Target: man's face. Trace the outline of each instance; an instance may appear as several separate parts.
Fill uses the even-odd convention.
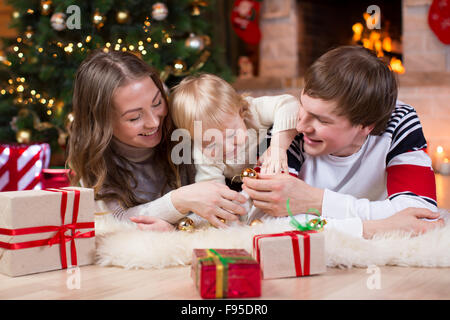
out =
[[[296,128],[299,133],[303,133],[304,137],[304,149],[306,153],[313,156],[328,155],[340,156],[342,157],[351,155],[358,151],[365,141],[368,135],[373,127],[362,127],[361,125],[353,126],[347,118],[343,116],[339,116],[335,113],[336,105],[335,101],[326,101],[310,97],[302,93],[300,99],[300,106]]]

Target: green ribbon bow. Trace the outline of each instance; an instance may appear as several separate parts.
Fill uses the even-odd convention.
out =
[[[320,218],[320,213],[317,209],[313,208],[308,209],[306,213],[306,219],[307,221],[303,224],[302,224],[295,219],[290,209],[289,203],[290,199],[288,197],[286,204],[287,210],[289,215],[291,219],[290,222],[291,226],[300,231],[308,231],[313,230],[318,231],[322,229],[326,223],[326,220]],[[311,213],[318,217],[314,219],[308,220],[308,213]]]

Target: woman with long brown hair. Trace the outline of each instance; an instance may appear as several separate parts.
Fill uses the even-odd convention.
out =
[[[194,166],[185,164],[175,165],[171,158],[173,125],[168,109],[168,100],[158,73],[132,53],[115,51],[105,52],[99,50],[94,52],[82,62],[76,74],[73,98],[73,110],[74,120],[71,124],[67,164],[74,172],[72,184],[80,184],[94,189],[96,199],[100,202],[119,219],[130,219],[146,229],[155,230],[173,229],[172,225],[191,211],[219,227],[227,226],[219,219],[236,220],[235,214],[245,214],[244,208],[232,201],[244,203],[246,199],[238,193],[221,184],[213,182],[194,183]]]

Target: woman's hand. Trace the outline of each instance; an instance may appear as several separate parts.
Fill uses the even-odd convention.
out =
[[[241,194],[228,188],[226,185],[213,181],[205,181],[196,183],[178,188],[172,192],[172,202],[176,209],[182,213],[187,213],[191,211],[204,218],[210,222],[213,226],[225,228],[228,226],[219,220],[221,218],[230,221],[239,220],[235,214],[242,215],[246,214],[246,209],[237,203],[246,203],[246,198]]]
[[[441,216],[438,212],[433,212],[430,210],[422,208],[407,208],[402,210],[387,218],[378,220],[371,220],[363,221],[363,237],[369,239],[373,237],[377,233],[383,233],[397,230],[410,232],[414,235],[416,235],[424,233],[435,228],[444,226],[444,222],[443,218],[437,219]],[[436,219],[438,220],[433,221],[422,220],[424,219]]]
[[[287,216],[286,200],[290,198],[290,207],[293,214],[304,212],[311,208],[315,208],[321,212],[323,196],[324,190],[310,186],[300,179],[287,174],[267,175],[259,174],[257,179],[244,178],[243,190],[245,190],[253,201],[253,204],[271,216]]]
[[[162,219],[156,217],[148,216],[138,216],[136,217],[130,217],[129,219],[133,222],[137,223],[137,225],[140,230],[149,231],[156,231],[163,232],[168,231],[172,231],[176,228],[173,225]]]

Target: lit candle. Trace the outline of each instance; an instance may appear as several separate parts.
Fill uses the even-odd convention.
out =
[[[440,166],[439,173],[442,175],[450,175],[450,166],[449,159],[447,158],[445,158],[443,162],[442,162]]]
[[[435,170],[435,171],[439,172],[440,171],[440,167],[443,162],[445,158],[445,155],[444,150],[442,146],[438,146],[436,149],[436,151],[433,155],[433,166]]]

